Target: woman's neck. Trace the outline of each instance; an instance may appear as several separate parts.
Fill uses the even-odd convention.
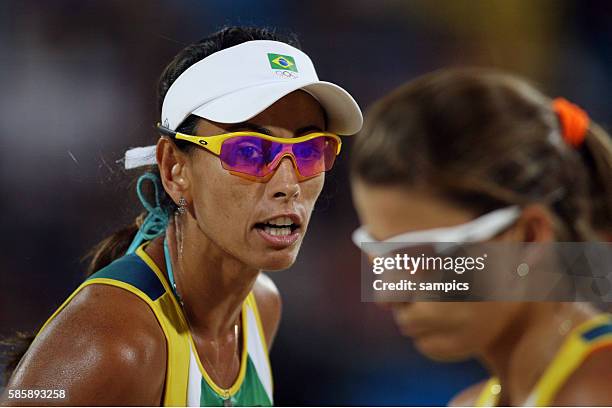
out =
[[[568,333],[577,326],[597,314],[596,310],[586,304],[570,303],[534,302],[525,304],[525,308],[520,313],[521,317],[516,319],[485,349],[481,356],[483,361],[500,381],[501,389],[499,405],[522,405],[525,401],[558,352]]]
[[[240,314],[242,305],[252,288],[259,274],[259,270],[249,267],[217,246],[201,231],[195,222],[180,222],[177,227],[173,220],[167,228],[168,247],[172,261],[172,268],[177,290],[183,302],[183,310],[193,334],[209,338],[217,338],[225,336],[228,332],[232,332]],[[164,271],[166,265],[163,247],[163,236],[151,243],[149,250],[161,258],[161,262],[156,262]]]

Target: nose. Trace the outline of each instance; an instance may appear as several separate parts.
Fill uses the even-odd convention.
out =
[[[273,198],[279,200],[287,200],[299,197],[300,191],[300,186],[297,171],[294,167],[291,157],[284,157],[279,164],[272,177],[267,184],[268,191]]]

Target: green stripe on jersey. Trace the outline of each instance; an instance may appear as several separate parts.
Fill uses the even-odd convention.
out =
[[[272,402],[269,398],[259,378],[256,370],[250,356],[247,357],[247,367],[244,380],[240,388],[236,394],[231,397],[231,406],[272,406]],[[215,392],[208,384],[203,377],[201,380],[201,387],[200,406],[223,407],[225,400]]]

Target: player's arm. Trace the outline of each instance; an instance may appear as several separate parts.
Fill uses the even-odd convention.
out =
[[[280,294],[274,282],[264,273],[261,272],[253,288],[253,291],[261,317],[264,333],[268,348],[271,349],[275,337],[279,326],[282,310],[282,304]]]
[[[166,357],[165,337],[153,313],[144,301],[125,290],[114,286],[96,284],[83,288],[49,324],[32,344],[15,370],[0,399],[0,405],[139,405],[154,406],[160,404],[165,375]],[[31,389],[65,391],[64,399],[39,399],[33,400],[18,398],[10,398],[10,390],[26,390]]]

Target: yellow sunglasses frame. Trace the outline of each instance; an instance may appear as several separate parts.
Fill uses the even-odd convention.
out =
[[[206,149],[219,157],[222,145],[225,140],[235,137],[242,136],[254,136],[266,140],[283,144],[295,144],[310,140],[324,136],[331,137],[336,140],[338,144],[336,154],[337,157],[341,150],[342,142],[339,136],[333,133],[327,132],[318,132],[310,133],[306,135],[294,138],[285,138],[277,137],[257,132],[247,131],[234,132],[208,136],[197,136],[180,133],[167,128],[158,123],[156,128],[163,134],[174,138],[180,140],[188,141]]]

